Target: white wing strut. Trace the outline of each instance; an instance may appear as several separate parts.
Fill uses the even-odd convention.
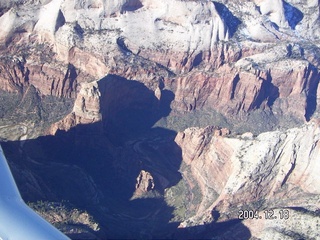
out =
[[[46,221],[25,204],[25,203],[22,199],[11,172],[0,145],[0,240],[66,240],[70,239]]]

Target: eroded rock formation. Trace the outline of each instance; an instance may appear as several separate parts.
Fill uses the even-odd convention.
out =
[[[317,238],[320,231],[316,220],[319,215],[319,189],[315,183],[320,179],[317,175],[319,152],[320,50],[319,1],[276,1],[266,0],[242,1],[236,0],[220,1],[84,0],[52,0],[26,1],[13,0],[0,2],[0,140],[6,142],[5,148],[21,185],[26,198],[32,195],[42,199],[58,201],[65,197],[76,204],[90,206],[102,222],[102,236],[125,238],[131,236],[138,238],[170,237],[174,234],[182,237],[199,236],[205,238],[243,238],[254,237],[263,239],[297,235],[303,238]],[[234,223],[240,209],[256,209],[262,216],[265,209],[290,210],[290,219],[286,222],[249,219]],[[295,223],[293,218],[304,219],[311,228],[306,229]],[[60,191],[57,183],[50,183],[59,176],[66,183]],[[78,193],[87,190],[86,194],[70,195],[67,191],[76,185]],[[227,230],[222,233],[217,229],[227,223]]]
[[[141,195],[150,191],[154,189],[155,187],[154,181],[152,176],[150,173],[143,170],[139,173],[139,175],[136,180],[137,181],[136,184],[135,188],[136,188],[134,195],[135,197]]]
[[[188,129],[177,135],[176,141],[182,149],[183,160],[191,170],[191,174],[185,173],[186,182],[198,182],[202,193],[202,199],[196,214],[186,222],[181,225],[185,227],[193,223],[206,222],[211,216],[212,209],[221,213],[220,220],[235,219],[239,216],[239,210],[272,209],[281,206],[288,209],[293,218],[297,213],[295,209],[304,209],[315,214],[311,221],[318,222],[317,212],[319,208],[319,188],[313,184],[318,179],[317,168],[319,153],[319,126],[316,121],[299,128],[294,128],[284,132],[270,132],[261,134],[257,137],[251,138],[245,135],[241,135],[234,138],[228,138],[216,136],[212,136],[210,128],[202,129]],[[257,222],[247,220],[245,225],[255,233],[254,237],[275,237],[286,231],[295,231],[295,224],[282,223],[277,229],[280,220],[271,224],[267,224],[268,219],[263,215],[264,222],[258,218]],[[300,234],[306,236],[317,236],[319,228],[311,223],[312,229],[300,229]],[[272,233],[268,228],[275,229]],[[256,225],[260,226],[259,231]],[[190,181],[191,177],[195,181]]]
[[[173,4],[168,2],[155,3],[148,1],[121,1],[110,3],[106,1],[85,1],[79,2],[58,0],[35,3],[30,2],[12,7],[11,3],[4,5],[0,23],[4,25],[2,38],[7,49],[2,50],[7,57],[2,60],[4,67],[11,61],[9,70],[6,66],[2,75],[2,89],[12,91],[31,84],[39,91],[40,95],[49,96],[67,97],[75,100],[80,90],[82,82],[96,81],[111,73],[133,80],[141,81],[154,92],[161,83],[161,90],[170,90],[176,95],[172,103],[172,113],[169,117],[171,122],[179,116],[184,121],[186,126],[193,126],[187,114],[196,112],[200,122],[232,128],[239,132],[248,131],[260,132],[274,129],[278,126],[301,124],[317,112],[317,96],[319,59],[315,54],[317,34],[310,35],[317,23],[312,21],[318,16],[318,4],[313,2],[304,5],[282,2],[258,1],[247,3],[229,1],[227,5],[217,2],[177,1]],[[262,121],[266,113],[272,120],[265,128],[261,126],[255,127],[238,123],[244,120],[250,121],[250,117],[257,121]],[[212,110],[222,115],[227,121],[222,122],[216,117],[205,118]],[[28,6],[35,14],[31,16],[27,10]],[[250,38],[261,42],[246,40]],[[305,41],[300,41],[303,34]],[[81,101],[74,102],[81,105]]]

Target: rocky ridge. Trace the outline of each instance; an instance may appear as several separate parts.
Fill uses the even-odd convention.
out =
[[[168,120],[172,123],[170,128],[179,124],[174,120],[179,115],[187,127],[192,125],[187,117],[197,111],[197,118],[206,124],[217,123],[241,132],[248,131],[260,132],[287,125],[293,126],[308,121],[313,114],[317,113],[318,79],[319,61],[316,54],[317,48],[317,23],[315,19],[319,14],[317,3],[310,1],[303,4],[278,1],[274,5],[269,1],[260,1],[243,3],[238,1],[217,2],[197,1],[176,1],[174,9],[168,2],[155,3],[148,1],[128,1],[109,3],[104,1],[78,2],[57,0],[53,1],[27,2],[21,6],[20,1],[3,4],[0,22],[10,30],[2,31],[3,55],[2,60],[3,70],[1,76],[1,88],[10,92],[25,92],[29,85],[33,85],[41,96],[54,96],[75,99],[80,91],[81,83],[95,81],[109,74],[115,74],[130,79],[141,81],[154,91],[160,86],[160,90],[168,90],[173,92],[175,96],[171,105],[173,111]],[[263,122],[265,113],[273,120],[254,129],[250,124],[239,127],[238,122],[253,120]],[[227,119],[227,123],[219,121],[219,117],[210,116],[208,120],[205,116],[213,111],[217,112]],[[30,15],[31,10],[37,14]],[[256,39],[256,31],[260,39]],[[146,22],[142,26],[139,22]],[[301,105],[295,106],[298,101]]]
[[[211,128],[202,129],[192,128],[178,134],[175,140],[184,151],[182,158],[186,165],[190,168],[191,172],[182,172],[187,182],[192,182],[192,178],[199,184],[203,198],[197,213],[181,225],[185,226],[192,225],[193,221],[197,223],[201,222],[206,223],[212,216],[212,209],[221,213],[219,220],[234,219],[239,216],[239,210],[244,209],[256,210],[293,207],[316,213],[319,208],[319,189],[313,183],[318,181],[318,176],[316,172],[319,153],[319,123],[315,121],[300,128],[293,128],[285,132],[267,132],[254,137],[248,133],[235,137],[213,137]],[[315,219],[310,218],[311,229],[306,229],[302,235],[316,238],[319,227],[312,224]],[[245,224],[249,229],[255,228],[258,223],[252,220]],[[294,230],[294,225],[284,224],[283,228]],[[278,221],[273,224],[267,224],[267,228],[276,228]],[[264,234],[264,230],[260,228],[261,232],[253,237],[259,237]],[[277,236],[270,233],[272,237]]]
[[[209,1],[173,1],[127,0],[111,1],[97,0],[82,1],[59,0],[21,1],[17,0],[0,3],[0,139],[5,142],[15,172],[23,175],[18,182],[24,186],[26,198],[33,194],[41,199],[59,201],[63,196],[79,204],[94,202],[94,211],[103,224],[114,226],[102,233],[109,237],[127,237],[116,232],[122,222],[128,224],[128,233],[140,238],[167,237],[173,232],[190,236],[195,233],[205,238],[212,237],[205,229],[216,229],[219,224],[237,219],[239,209],[254,209],[263,214],[265,209],[282,210],[289,209],[292,216],[287,222],[247,219],[228,228],[226,232],[214,237],[228,238],[233,234],[250,233],[250,237],[264,239],[289,236],[318,238],[319,189],[312,184],[318,180],[316,173],[319,150],[319,65],[319,1],[312,0],[296,1],[269,0],[241,1],[237,0]],[[67,178],[64,193],[57,191],[56,183],[49,185],[52,179],[71,172],[79,184]],[[145,198],[147,208],[128,207],[128,213],[122,212],[120,206],[131,206],[121,194],[139,205],[140,197]],[[68,194],[68,187],[76,186],[84,193],[83,186],[87,186],[89,191],[76,199]],[[115,201],[107,197],[113,186],[112,181],[119,181],[120,189]],[[179,131],[175,137],[168,132],[159,136],[153,132],[153,126]],[[298,227],[294,219],[307,220],[310,228]],[[148,199],[164,200],[158,205],[174,207],[157,208]],[[150,227],[155,222],[165,224],[164,231]],[[42,175],[48,168],[53,173],[49,176]],[[163,216],[170,210],[173,216]],[[140,219],[135,224],[129,219]],[[109,178],[101,177],[106,171]],[[14,155],[13,147],[20,151]],[[142,216],[135,210],[140,208]],[[18,159],[25,159],[23,165]]]

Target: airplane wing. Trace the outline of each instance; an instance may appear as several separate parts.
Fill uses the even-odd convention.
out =
[[[2,149],[0,145],[0,240],[66,240],[70,239],[54,227],[26,205],[21,196],[15,182]]]

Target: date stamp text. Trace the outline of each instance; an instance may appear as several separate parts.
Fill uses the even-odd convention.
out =
[[[290,218],[290,213],[288,209],[279,209],[275,210],[271,209],[267,209],[261,212],[260,212],[256,210],[239,210],[238,214],[238,218],[239,220],[252,219],[259,219],[274,220],[278,219],[282,220],[286,220]]]

